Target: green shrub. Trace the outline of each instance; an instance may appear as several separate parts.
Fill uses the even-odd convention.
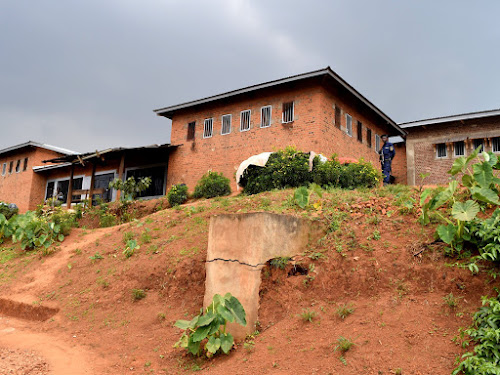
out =
[[[224,176],[220,173],[210,171],[202,177],[198,182],[195,188],[194,195],[195,198],[211,198],[221,196],[229,195],[231,192],[230,183],[229,179]]]
[[[65,236],[70,235],[71,229],[78,226],[78,222],[75,214],[63,209],[59,207],[54,211],[47,215],[48,219],[60,226],[60,232]]]
[[[99,219],[99,226],[103,228],[113,226],[117,224],[117,219],[115,215],[110,213],[104,213]]]
[[[187,196],[188,188],[185,184],[176,184],[178,185],[173,185],[170,191],[168,192],[167,197],[169,203],[171,207],[172,207],[183,204],[187,200]]]
[[[142,289],[132,289],[132,292],[131,290],[133,300],[136,301],[143,299],[147,296],[147,293]]]
[[[0,202],[0,214],[3,214],[7,220],[11,218],[13,216],[18,214],[19,210],[17,206],[13,204],[9,204],[4,202]]]
[[[148,189],[151,184],[152,179],[149,177],[140,178],[137,182],[133,176],[124,181],[118,178],[109,183],[109,188],[114,188],[114,189],[122,191],[120,198],[121,201],[131,201],[135,199],[137,195],[143,192]]]
[[[374,187],[380,182],[381,178],[381,172],[372,165],[372,164],[362,159],[356,163],[352,163],[345,165],[341,167],[341,173],[339,179],[339,184],[341,188],[348,189],[353,189],[361,187],[367,187],[369,188]]]

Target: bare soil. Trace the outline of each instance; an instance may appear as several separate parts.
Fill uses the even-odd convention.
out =
[[[493,294],[493,288],[500,284],[483,274],[474,276],[468,270],[447,266],[454,261],[444,256],[442,246],[434,242],[432,225],[423,229],[416,221],[416,212],[407,213],[381,190],[368,193],[327,193],[315,208],[300,210],[289,204],[291,191],[199,201],[174,209],[158,210],[155,202],[149,203],[156,212],[131,223],[105,229],[76,229],[47,258],[34,253],[24,254],[18,249],[18,256],[0,266],[0,358],[19,374],[180,374],[198,371],[214,374],[397,374],[449,374],[453,370],[455,358],[464,351],[454,340],[460,327],[468,326],[482,295]],[[208,224],[211,215],[229,212],[249,212],[264,210],[304,216],[328,225],[333,221],[340,221],[340,228],[329,233],[290,262],[284,270],[268,266],[263,270],[258,332],[244,342],[237,343],[235,351],[209,360],[193,358],[174,346],[181,333],[173,324],[177,319],[186,319],[199,312],[203,301]],[[124,257],[125,240],[135,238],[141,246],[129,259]],[[339,337],[345,337],[355,344],[344,354],[337,348]],[[51,311],[43,320],[18,311],[32,310]],[[337,312],[344,303],[354,312],[341,320]],[[452,292],[458,307],[450,307],[443,299]],[[133,289],[146,291],[146,297],[137,301],[133,298]],[[39,366],[34,373],[15,366]],[[303,319],[304,312],[313,315],[311,323]],[[0,374],[7,373],[0,365]]]

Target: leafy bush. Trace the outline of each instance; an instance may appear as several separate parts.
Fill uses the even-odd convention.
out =
[[[14,204],[9,204],[4,202],[0,202],[0,214],[4,215],[4,216],[7,220],[11,218],[12,216],[17,215],[19,211],[18,207]]]
[[[70,235],[71,229],[78,226],[78,223],[75,214],[63,209],[59,207],[56,210],[50,213],[46,214],[48,219],[56,224],[60,226],[60,232],[65,236]]]
[[[151,186],[152,179],[149,177],[140,178],[137,182],[133,176],[124,181],[118,178],[109,183],[109,188],[113,188],[122,192],[120,200],[125,201],[131,201],[135,199],[137,195],[149,188],[150,184]]]
[[[111,213],[104,213],[100,216],[99,221],[99,226],[102,228],[109,227],[113,226],[117,224],[117,219],[115,215]]]
[[[187,199],[188,197],[187,198],[188,187],[184,184],[176,184],[178,185],[173,185],[170,191],[168,192],[167,197],[169,203],[171,207],[172,207],[183,204]]]
[[[137,301],[143,299],[147,296],[147,293],[142,289],[132,289],[132,297],[134,301]]]
[[[310,171],[309,160],[311,154],[298,151],[292,147],[288,147],[271,154],[265,167],[250,166],[245,170],[239,184],[243,186],[245,194],[254,194],[270,190],[306,186],[313,182],[323,187],[339,187],[349,189],[361,187],[375,187],[381,180],[381,173],[372,164],[361,159],[359,162],[341,165],[334,155],[332,160],[321,163],[318,156],[314,158],[312,171]]]
[[[222,173],[220,173],[209,171],[199,180],[195,188],[194,195],[195,198],[211,198],[215,197],[228,195],[231,193],[230,182],[228,178],[224,177]]]
[[[126,241],[126,246],[124,251],[123,252],[126,258],[129,258],[134,254],[135,250],[141,249],[140,248],[140,246],[138,245],[136,240],[132,239]]]
[[[498,295],[496,298],[482,298],[482,306],[478,312],[473,316],[473,325],[466,332],[476,344],[473,352],[468,352],[462,355],[461,359],[462,361],[457,368],[453,371],[453,375],[462,374],[466,375],[487,374],[500,374],[500,356],[498,350],[500,346],[500,303]]]
[[[226,333],[226,326],[228,322],[235,322],[246,327],[246,314],[243,307],[237,298],[228,293],[224,297],[218,294],[214,295],[212,303],[206,308],[204,312],[194,317],[191,321],[179,320],[175,323],[175,327],[185,330],[179,340],[174,346],[185,348],[190,353],[194,355],[200,355],[204,350],[206,357],[211,357],[216,354],[222,352],[228,354],[234,343],[234,338],[230,333]]]

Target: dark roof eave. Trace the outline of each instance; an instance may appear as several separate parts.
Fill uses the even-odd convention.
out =
[[[187,108],[224,99],[230,97],[258,90],[276,86],[291,82],[327,75],[339,83],[352,94],[382,118],[400,135],[406,135],[407,133],[397,125],[394,121],[343,79],[329,67],[326,68],[285,78],[267,82],[220,94],[196,100],[154,110],[157,115],[171,119],[176,111]]]

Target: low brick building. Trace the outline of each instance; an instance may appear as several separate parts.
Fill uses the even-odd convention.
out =
[[[0,180],[0,201],[11,203],[15,203],[21,211],[32,210],[43,201],[43,193],[45,186],[45,179],[41,176],[33,172],[33,167],[42,164],[42,160],[74,154],[77,154],[73,151],[54,146],[28,141],[28,142],[10,147],[0,150],[0,167],[1,171]]]
[[[184,183],[192,190],[201,176],[209,170],[221,172],[233,181],[235,172],[241,162],[253,155],[282,148],[291,145],[303,151],[314,151],[330,157],[334,153],[341,157],[369,160],[379,169],[377,152],[381,145],[380,135],[384,134],[401,135],[406,134],[396,123],[328,67],[323,69],[256,85],[201,99],[155,110],[156,114],[172,120],[171,143],[180,145],[170,156],[168,175],[169,184]],[[402,161],[406,155],[399,154],[395,160],[395,164]],[[398,182],[405,181],[405,176],[396,176]]]
[[[412,185],[418,185],[422,183],[422,174],[430,174],[423,183],[428,184],[443,184],[449,181],[450,176],[447,172],[457,157],[467,155],[478,147],[482,147],[485,151],[491,151],[495,153],[500,153],[500,110],[490,110],[409,122],[400,124],[401,128],[408,132],[406,140],[407,168],[407,184]]]

